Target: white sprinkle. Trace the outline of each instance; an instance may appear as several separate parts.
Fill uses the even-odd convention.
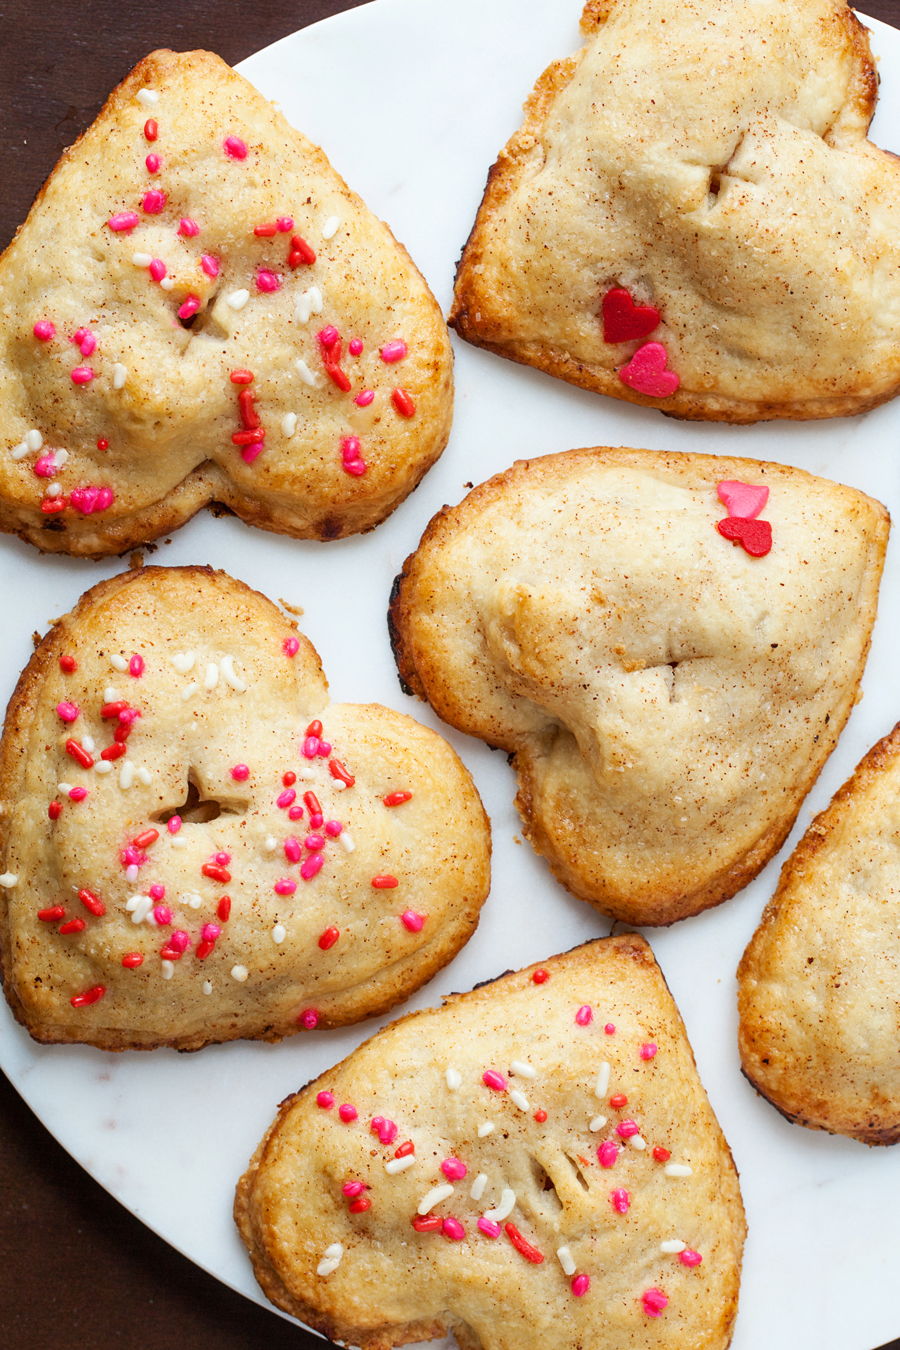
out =
[[[135,864],[129,864],[126,868],[125,876],[128,883],[133,884],[138,880],[139,872],[139,867]]]
[[[227,654],[221,658],[219,663],[222,674],[225,680],[236,692],[241,693],[246,691],[247,685],[235,672],[233,663],[235,658],[230,654]]]
[[[268,852],[274,851],[277,847],[277,841],[275,837],[269,834],[265,839],[264,844],[264,849]]]
[[[54,471],[63,467],[69,458],[69,453],[65,448],[60,448],[54,451],[51,461]]]
[[[286,927],[280,923],[275,925],[272,931],[272,939],[277,944],[283,943],[286,937]]]
[[[556,1253],[564,1272],[568,1276],[573,1276],[577,1268],[568,1246],[561,1246]]]
[[[605,1096],[609,1088],[610,1076],[610,1064],[604,1061],[599,1067],[598,1075],[595,1090],[595,1095],[601,1098]]]
[[[62,491],[61,484],[53,482],[47,487],[47,495],[49,498],[53,498],[61,494]]]
[[[113,366],[113,388],[118,391],[124,387],[128,373],[127,367],[122,362],[116,362]]]
[[[219,666],[215,663],[211,662],[206,665],[204,680],[204,688],[209,691],[213,690],[217,685],[219,678]]]
[[[174,654],[171,659],[171,663],[179,674],[186,675],[193,667],[196,660],[196,654],[191,651]]]
[[[477,1175],[472,1184],[470,1192],[471,1198],[477,1201],[481,1199],[487,1184],[488,1179],[487,1174],[482,1172]]]
[[[10,453],[13,460],[20,460],[27,454],[29,449],[25,441],[24,440],[13,448]]]
[[[196,893],[191,893],[185,896],[186,901],[189,907],[195,910],[200,908],[203,899]]]
[[[318,286],[311,286],[307,293],[310,297],[312,310],[313,314],[320,314],[323,309],[323,298],[321,290]]]
[[[181,691],[181,699],[186,702],[199,690],[200,686],[197,682],[192,682]]]
[[[414,1165],[416,1160],[414,1154],[410,1154],[399,1158],[394,1158],[385,1163],[385,1169],[386,1173],[393,1175],[405,1170]]]
[[[61,793],[68,794],[72,789],[72,785],[65,782],[60,782],[57,787],[58,792]]]
[[[148,107],[157,105],[159,101],[159,92],[148,87],[144,87],[137,92],[136,97],[137,101]]]
[[[347,784],[341,780],[335,780],[332,784],[332,790],[337,791],[342,791],[346,790]]]
[[[114,669],[123,674],[128,668],[128,663],[122,655],[118,654],[111,654],[109,658],[110,662]]]
[[[490,1122],[484,1122],[478,1127],[477,1134],[479,1138],[483,1138],[493,1132],[495,1128],[494,1124]]]
[[[689,1165],[674,1163],[670,1163],[665,1166],[664,1171],[667,1176],[680,1178],[692,1175],[692,1169]]]
[[[213,986],[211,981],[205,980],[202,988],[202,992],[206,995],[211,995],[213,990]]]
[[[18,879],[17,875],[8,871],[0,875],[0,885],[4,888],[9,889],[15,886]]]
[[[427,1215],[433,1207],[454,1193],[454,1187],[449,1183],[436,1186],[428,1191],[419,1202],[416,1212],[421,1216]]]
[[[148,769],[143,766],[139,766],[136,770],[136,776],[142,785],[147,786],[152,782],[152,775]]]
[[[647,1143],[645,1139],[638,1134],[631,1137],[628,1142],[632,1148],[638,1151],[642,1151],[646,1149]]]
[[[232,310],[239,311],[243,309],[251,296],[247,289],[240,289],[233,292],[226,297],[226,302]]]
[[[516,1198],[514,1191],[505,1187],[502,1191],[500,1205],[495,1209],[486,1211],[482,1217],[494,1222],[499,1222],[507,1218],[515,1206]]]
[[[338,1267],[340,1263],[340,1258],[331,1258],[322,1260],[317,1267],[317,1274],[321,1277],[326,1277],[333,1273]]]
[[[42,433],[37,429],[30,429],[26,434],[24,440],[29,450],[37,451],[42,448],[44,443]]]
[[[340,1242],[336,1242],[327,1247],[324,1253],[324,1256],[330,1259],[338,1259],[343,1255],[344,1249]]]
[[[120,789],[127,790],[132,787],[134,778],[134,766],[132,761],[126,759],[123,763],[119,777],[119,785]]]
[[[525,1111],[529,1110],[529,1102],[525,1095],[519,1090],[511,1087],[508,1091],[509,1097],[520,1110]]]
[[[598,1132],[607,1122],[607,1117],[600,1115],[596,1115],[591,1121],[589,1126],[590,1132]]]
[[[513,1073],[524,1078],[532,1080],[536,1078],[537,1072],[532,1066],[527,1063],[522,1061],[515,1060],[511,1062],[510,1067]]]
[[[139,925],[146,918],[153,906],[153,902],[150,896],[140,896],[136,905],[132,913],[132,922]]]
[[[355,842],[348,830],[344,829],[339,837],[339,842],[346,852],[351,853],[355,850]]]
[[[125,907],[128,912],[133,912],[145,897],[140,894],[138,894],[131,897],[126,903]]]
[[[105,761],[101,759],[95,762],[94,767],[95,774],[105,775],[113,772],[114,766],[110,761]]]
[[[300,324],[304,324],[308,323],[311,313],[311,299],[307,291],[300,298],[295,308],[294,315],[294,321]]]
[[[683,1252],[686,1248],[686,1242],[674,1239],[672,1240],[666,1240],[660,1243],[660,1251],[665,1254],[673,1254]]]
[[[452,1090],[456,1090],[462,1085],[462,1078],[459,1072],[453,1066],[446,1069],[445,1077],[448,1089]]]
[[[91,753],[95,750],[96,747],[93,738],[89,736],[83,736],[81,742],[84,749]]]
[[[105,689],[104,694],[104,698],[106,702],[112,702],[119,701],[120,697],[119,691],[111,686]]]
[[[290,412],[284,415],[282,419],[281,428],[284,435],[288,438],[293,437],[296,431],[297,421],[297,413]]]
[[[153,255],[145,252],[135,252],[132,256],[132,263],[141,268],[149,268],[153,260]]]
[[[164,959],[161,962],[161,972],[164,979],[169,980],[173,978],[175,966],[173,961]]]
[[[163,290],[170,291],[174,289],[175,283],[173,278],[166,276],[158,283]]]
[[[179,836],[172,836],[170,840],[171,847],[179,849],[184,849],[188,847],[188,840]]]
[[[303,382],[310,387],[314,388],[318,386],[318,382],[317,378],[312,372],[307,364],[304,360],[298,358],[295,362],[295,367]]]
[[[326,221],[322,229],[322,239],[329,240],[334,237],[340,225],[340,218],[337,216],[331,216]]]
[[[248,978],[249,973],[246,967],[242,965],[235,965],[231,970],[231,976],[237,981],[242,983],[246,981]]]

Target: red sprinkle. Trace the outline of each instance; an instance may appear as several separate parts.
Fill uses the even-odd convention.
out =
[[[97,448],[102,451],[108,450],[109,446],[109,441],[101,436],[97,441]]]
[[[68,504],[66,496],[62,495],[58,497],[43,499],[41,503],[41,511],[46,514],[53,514],[58,513],[64,510]]]
[[[127,702],[123,700],[117,701],[105,704],[101,709],[101,717],[106,720],[118,719],[121,712],[125,711],[129,708]]]
[[[289,787],[296,783],[296,774],[292,771],[287,771],[282,778],[282,782],[285,787]]]
[[[542,1253],[524,1239],[517,1228],[511,1223],[505,1223],[505,1230],[513,1245],[527,1260],[535,1264],[543,1263],[544,1257]]]
[[[101,752],[101,759],[105,761],[112,761],[127,753],[125,744],[117,740],[114,744],[107,747]]]
[[[657,1146],[652,1149],[653,1156],[656,1161],[664,1163],[669,1161],[671,1157],[671,1152],[667,1149],[661,1146]]]
[[[59,659],[59,667],[66,673],[72,673],[78,668],[78,664],[75,658],[68,654],[62,654]]]
[[[388,889],[397,887],[399,883],[397,878],[388,874],[380,874],[372,878],[371,884],[373,888],[380,889]]]
[[[219,882],[226,885],[231,879],[231,875],[226,868],[214,863],[204,863],[201,868],[202,875]]]
[[[55,820],[59,818],[62,808],[60,802],[53,800],[48,807],[48,815],[51,820]]]
[[[387,795],[383,799],[383,805],[387,807],[393,807],[404,803],[411,799],[413,794],[409,791],[397,791]]]
[[[78,897],[87,910],[93,915],[97,917],[103,916],[106,912],[104,903],[91,890],[83,889],[78,892]]]
[[[626,1095],[621,1093],[610,1096],[609,1103],[613,1109],[621,1109],[628,1105],[628,1099]]]
[[[225,895],[220,898],[217,907],[217,916],[222,922],[226,922],[229,918],[231,910],[231,900],[229,896]]]
[[[254,377],[252,372],[244,368],[239,368],[232,371],[230,375],[230,379],[233,384],[246,385],[253,383]]]
[[[66,935],[83,931],[86,926],[85,921],[79,918],[73,918],[60,926],[58,931],[62,934]]]
[[[415,1215],[412,1220],[412,1225],[416,1231],[421,1233],[438,1232],[442,1230],[444,1222],[440,1216],[430,1215],[421,1216]]]
[[[404,417],[410,418],[415,415],[416,409],[415,404],[408,392],[400,387],[393,389],[391,396],[391,400],[396,410]]]
[[[124,968],[133,969],[138,967],[144,962],[144,957],[142,953],[138,952],[132,952],[123,956],[121,964]]]
[[[259,430],[260,422],[254,406],[254,393],[248,389],[243,389],[238,396],[240,414],[243,425],[246,429]]]
[[[394,1156],[396,1158],[400,1158],[414,1154],[415,1150],[414,1142],[407,1140],[402,1143],[395,1151]]]
[[[543,969],[539,969],[534,971],[531,978],[533,983],[537,984],[541,984],[545,982],[549,979],[549,972]]]
[[[97,985],[81,994],[73,996],[70,1001],[73,1007],[79,1007],[88,1006],[99,1001],[104,995],[106,991],[105,987],[101,985]]]
[[[316,253],[308,243],[300,235],[293,235],[290,242],[291,252],[288,259],[290,267],[294,268],[300,264],[313,265],[316,260]]]
[[[258,237],[273,237],[277,231],[277,227],[274,221],[254,226],[254,235]]]
[[[329,768],[331,773],[334,778],[345,783],[346,787],[354,787],[356,779],[347,770],[340,760],[334,759],[329,761]]]
[[[610,1023],[607,1023],[604,1028],[604,1030],[607,1035],[611,1035],[615,1034],[616,1029],[614,1024]]]
[[[158,125],[155,119],[149,119],[145,122],[144,133],[146,139],[151,142],[156,142],[158,135]]]
[[[77,741],[71,738],[66,741],[65,746],[67,753],[83,768],[88,769],[94,766],[94,760],[91,754],[85,750],[83,746]]]
[[[334,946],[339,939],[340,935],[339,929],[333,926],[329,926],[323,932],[318,940],[318,946],[323,950],[327,950]]]
[[[214,948],[215,944],[212,939],[204,939],[198,944],[195,955],[199,960],[204,960],[210,955]]]
[[[772,547],[772,529],[770,523],[762,520],[736,517],[729,517],[716,523],[716,529],[722,537],[730,540],[735,544],[740,543],[746,553],[752,557],[762,557],[767,555]]]
[[[304,794],[303,801],[311,817],[316,815],[322,816],[322,809],[317,797],[311,790]]]
[[[323,726],[320,720],[313,720],[308,726],[305,733],[306,737],[313,737],[317,739],[321,738],[323,731]]]
[[[134,837],[133,842],[134,846],[140,849],[145,849],[154,843],[159,837],[159,831],[151,827]]]
[[[547,1111],[540,1109],[534,1113],[534,1120],[539,1123],[544,1123],[547,1119]]]
[[[41,910],[39,910],[37,914],[38,919],[44,922],[55,922],[65,917],[65,906],[57,905]]]

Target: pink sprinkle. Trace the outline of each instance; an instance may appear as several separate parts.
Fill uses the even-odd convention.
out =
[[[246,144],[242,139],[236,136],[230,135],[223,141],[223,147],[226,154],[230,157],[237,160],[243,160],[247,157],[248,151]]]
[[[213,857],[213,862],[220,866],[227,867],[231,861],[231,855],[226,852],[217,852]]]
[[[164,899],[165,895],[165,887],[159,884],[155,884],[149,887],[149,897],[155,901],[160,901]]]
[[[159,214],[164,208],[167,200],[165,192],[155,189],[150,189],[144,196],[142,202],[142,208],[145,213],[150,214]]]
[[[352,1104],[346,1103],[340,1106],[338,1114],[341,1120],[345,1123],[349,1123],[356,1120],[358,1117],[357,1109]]]
[[[167,823],[167,828],[170,833],[174,835],[180,831],[182,823],[180,816],[174,814]]]
[[[310,812],[309,823],[311,829],[316,830],[321,829],[323,822],[323,818],[322,814]]]
[[[359,1181],[346,1182],[342,1187],[342,1193],[346,1196],[351,1197],[355,1197],[361,1194],[366,1188],[365,1184]]]
[[[96,348],[97,344],[96,338],[91,332],[85,332],[80,341],[79,347],[81,355],[86,358],[91,356]]]
[[[599,1147],[597,1151],[598,1160],[603,1168],[611,1168],[615,1163],[617,1159],[619,1150],[616,1144],[611,1140],[605,1140]]]
[[[284,853],[289,862],[294,863],[300,862],[302,857],[302,849],[297,839],[292,837],[285,840],[284,847]]]
[[[113,490],[106,486],[103,486],[98,489],[95,507],[95,511],[101,511],[107,509],[112,503],[114,499]]]
[[[624,1215],[629,1210],[631,1199],[629,1192],[624,1188],[619,1188],[611,1192],[610,1199],[615,1210],[619,1213]]]
[[[170,936],[168,940],[168,945],[171,950],[181,952],[186,951],[191,945],[191,940],[187,932],[183,930],[175,930]]]
[[[311,852],[319,852],[325,845],[325,839],[317,833],[313,833],[306,837],[304,841],[304,845],[307,850]]]
[[[318,332],[318,339],[323,348],[329,349],[335,345],[339,339],[340,335],[338,330],[334,325],[329,325]]]
[[[307,1029],[314,1029],[318,1025],[319,1015],[315,1009],[311,1008],[303,1011],[297,1021]]]
[[[402,340],[395,340],[386,344],[381,350],[381,356],[383,361],[387,363],[396,363],[405,357],[408,351],[406,343]]]
[[[478,1229],[489,1238],[495,1239],[499,1237],[502,1230],[500,1224],[487,1219],[481,1216],[477,1223]]]
[[[364,460],[360,459],[355,461],[342,463],[342,467],[345,472],[352,476],[363,476],[367,470],[367,466]]]
[[[94,371],[89,367],[75,367],[71,373],[71,380],[77,385],[85,385],[91,382],[94,377]]]
[[[293,894],[297,888],[297,884],[292,878],[279,878],[274,884],[274,889],[277,894],[282,895],[286,895]]]
[[[291,806],[288,812],[289,819],[294,822],[303,818],[304,812],[303,807],[296,805]]]
[[[666,1307],[669,1301],[667,1296],[660,1290],[656,1288],[652,1288],[645,1291],[642,1296],[643,1310],[648,1317],[658,1317]]]
[[[418,932],[422,930],[426,917],[412,910],[405,910],[401,916],[401,921],[407,929],[412,932]]]
[[[47,453],[39,458],[35,463],[33,467],[33,471],[36,476],[43,477],[53,477],[57,470],[53,453]]]
[[[342,458],[345,464],[357,461],[362,458],[359,439],[355,436],[350,435],[341,439],[340,445]]]
[[[145,663],[143,657],[135,652],[130,659],[129,664],[129,674],[134,678],[140,678],[144,671],[145,667]]]
[[[263,442],[255,442],[242,448],[241,453],[242,459],[248,464],[252,464],[259,455],[261,454],[265,447]]]
[[[382,1145],[390,1145],[398,1135],[398,1128],[392,1120],[381,1116],[377,1116],[372,1119],[370,1127],[373,1133],[377,1134]]]
[[[241,782],[245,781],[249,778],[250,772],[249,767],[243,763],[238,763],[232,767],[230,772],[233,780]]]
[[[283,640],[282,649],[284,654],[290,658],[294,657],[299,649],[299,640],[295,637],[289,637]]]
[[[276,220],[276,227],[279,232],[286,233],[291,232],[294,227],[294,220],[290,217],[278,217]]]
[[[330,820],[325,823],[324,827],[326,834],[332,837],[337,837],[343,832],[343,826],[341,822],[336,820]]]
[[[442,1233],[450,1240],[457,1241],[465,1240],[465,1231],[464,1227],[460,1221],[454,1217],[448,1216],[443,1221]]]
[[[153,280],[158,282],[164,279],[167,273],[167,269],[165,263],[159,259],[153,259],[150,264],[149,269],[150,276]]]
[[[657,1045],[654,1043],[646,1043],[641,1046],[640,1052],[640,1056],[642,1060],[648,1061],[653,1059],[657,1053],[658,1049]]]
[[[616,1031],[615,1025],[611,1023],[607,1023],[604,1028],[605,1033],[608,1035],[614,1035]]]
[[[305,738],[302,749],[302,753],[306,758],[311,759],[315,757],[318,751],[320,742],[318,738],[314,736],[309,736]]]
[[[73,489],[70,495],[71,504],[82,514],[87,515],[91,514],[96,510],[99,491],[96,487],[90,486],[86,487]]]
[[[201,268],[210,278],[214,278],[218,276],[219,272],[219,264],[218,259],[211,255],[205,254],[201,256]]]
[[[354,401],[357,406],[364,407],[369,406],[374,400],[375,396],[375,392],[371,389],[362,391],[356,397]]]
[[[276,803],[280,809],[284,809],[292,805],[296,799],[296,791],[292,788],[288,788],[278,795]]]
[[[572,1293],[577,1297],[581,1297],[587,1294],[590,1288],[590,1277],[586,1274],[582,1273],[575,1276],[572,1281],[571,1286]]]
[[[593,1012],[590,1005],[582,1005],[577,1011],[575,1017],[576,1023],[581,1026],[587,1026],[592,1020],[593,1016]]]
[[[322,740],[319,743],[319,747],[317,752],[317,756],[326,758],[332,753],[332,745],[326,741]]]
[[[76,704],[69,702],[62,702],[57,705],[57,713],[64,722],[74,722],[78,718],[80,711]]]
[[[320,1109],[332,1109],[335,1099],[332,1093],[325,1090],[317,1092],[316,1102]]]
[[[88,793],[87,789],[83,787],[73,787],[68,794],[69,798],[73,801],[80,801],[87,797]]]
[[[301,877],[305,880],[311,880],[321,869],[324,863],[324,856],[320,853],[313,853],[308,856],[301,866],[300,871]]]
[[[441,1170],[449,1180],[462,1180],[467,1174],[467,1166],[460,1160],[451,1156],[444,1160],[441,1164]]]
[[[179,224],[178,230],[178,234],[185,237],[196,237],[200,231],[199,225],[192,218],[182,218]]]
[[[139,224],[140,218],[136,212],[131,211],[127,211],[115,215],[108,220],[108,227],[115,232],[126,232],[131,230]]]
[[[121,851],[120,858],[123,866],[143,866],[148,860],[147,855],[133,845],[129,845]]]
[[[39,320],[34,325],[34,334],[37,339],[43,342],[49,341],[55,336],[56,330],[55,325],[51,322],[47,320]]]
[[[162,926],[166,926],[172,924],[172,914],[170,908],[164,905],[158,905],[154,908],[153,915],[156,923]]]
[[[257,273],[256,280],[257,289],[262,292],[269,293],[279,290],[281,286],[281,278],[276,274],[268,270],[262,270]]]
[[[362,353],[364,345],[362,339],[357,337],[350,340],[348,345],[350,354],[354,356],[358,356]]]
[[[483,1075],[483,1081],[490,1089],[500,1092],[506,1091],[507,1087],[507,1081],[499,1072],[492,1070],[486,1070]]]
[[[83,327],[81,327],[76,331],[71,340],[74,345],[80,345],[88,334],[89,330]]]
[[[177,312],[179,318],[185,320],[193,316],[199,311],[200,305],[200,300],[195,294],[191,293],[187,297],[184,302],[179,308]]]
[[[698,1252],[691,1249],[686,1249],[679,1254],[679,1260],[687,1267],[692,1268],[698,1266],[703,1260],[702,1255]]]
[[[147,155],[145,162],[148,172],[154,174],[158,172],[160,168],[160,159],[158,155],[152,153]]]
[[[621,1138],[626,1139],[636,1136],[640,1133],[639,1127],[635,1121],[631,1120],[623,1120],[616,1128],[616,1132]]]
[[[206,923],[201,930],[201,937],[203,941],[215,941],[220,936],[221,932],[220,926],[214,923]]]

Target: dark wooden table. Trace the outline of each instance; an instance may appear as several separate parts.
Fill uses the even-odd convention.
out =
[[[0,1347],[4,1350],[112,1350],[302,1350],[325,1343],[225,1288],[159,1240],[95,1183],[52,1138],[0,1074]],[[214,0],[193,7],[180,0],[92,0],[81,4],[66,0],[5,0],[0,9],[0,249],[6,246],[62,151],[94,118],[111,89],[146,52],[158,47],[211,49],[232,64],[291,32],[337,12],[355,7],[356,0],[257,0],[245,6]],[[865,11],[900,28],[900,0],[868,0]],[[883,1350],[900,1350],[899,1339]]]

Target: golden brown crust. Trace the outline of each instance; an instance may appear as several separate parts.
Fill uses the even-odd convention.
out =
[[[445,741],[406,717],[377,705],[329,704],[322,667],[313,648],[264,596],[208,567],[133,571],[98,584],[41,641],[10,702],[0,753],[0,939],[4,989],[17,1019],[43,1043],[81,1042],[112,1050],[168,1045],[184,1050],[235,1038],[278,1040],[300,1029],[301,1014],[314,1009],[319,1027],[339,1026],[387,1011],[433,976],[470,938],[489,887],[490,827],[468,773]],[[104,760],[101,752],[114,746],[115,703],[139,710],[122,757]],[[318,719],[332,746],[324,758],[303,755],[306,727]],[[341,825],[336,835],[312,820],[310,806],[291,818],[308,792],[316,794],[326,820]],[[114,669],[110,659],[137,653],[145,665],[137,678]],[[105,992],[97,1003],[73,1007],[71,999],[101,985]],[[355,781],[340,791],[329,765],[343,764]],[[98,896],[105,912],[96,915],[80,897],[82,890]],[[397,791],[412,795],[396,807],[385,807],[383,797]],[[418,932],[400,918],[406,912],[424,917]],[[302,868],[314,854],[323,862],[308,878]],[[339,935],[329,947],[318,942],[328,928]],[[75,672],[59,667],[63,655],[76,659]],[[67,796],[71,787],[88,789],[82,801]],[[166,824],[174,813],[183,820],[174,834]],[[222,893],[230,895],[230,913],[219,912]],[[187,950],[172,955],[175,932]],[[322,847],[305,844],[321,829]],[[377,890],[373,878],[396,878]]]
[[[273,1302],[331,1338],[369,1350],[381,1350],[453,1331],[461,1344],[476,1350],[567,1350],[596,1341],[597,1306],[603,1307],[603,1344],[610,1350],[664,1345],[672,1350],[722,1350],[729,1344],[737,1303],[744,1221],[734,1163],[701,1086],[680,1018],[645,941],[632,933],[591,943],[541,964],[550,978],[536,985],[533,966],[445,1000],[441,1009],[408,1015],[380,1032],[335,1068],[284,1102],[237,1188],[234,1214],[262,1289]],[[453,1242],[440,1232],[417,1232],[410,1224],[423,1194],[447,1179],[440,1162],[449,1157],[464,1163],[468,1174],[429,1213],[461,1222],[465,1237]],[[635,1119],[648,1148],[621,1148],[611,1171],[599,1164],[598,1147],[618,1139],[616,1124]],[[496,1240],[477,1229],[478,1216],[497,1204],[507,1188],[515,1202]],[[563,1248],[591,1282],[588,1295],[574,1298],[557,1250]],[[524,1092],[528,1109],[483,1084],[482,1073],[490,1068],[504,1075],[511,1093]],[[509,1221],[545,1259],[536,1265],[522,1258],[503,1230]],[[659,1321],[645,1315],[641,1298],[648,1289],[662,1289],[669,1303]],[[415,1162],[407,1171],[385,1173],[399,1143],[411,1141]],[[703,1259],[691,1269],[659,1244],[678,1238]],[[353,1214],[342,1187],[349,1180],[362,1182],[369,1207]],[[369,1125],[376,1114],[385,1118],[393,1139],[385,1146]],[[333,1269],[318,1273],[324,1254],[336,1242],[343,1249]],[[613,1187],[628,1192],[627,1214],[617,1213],[609,1201]],[[353,1104],[359,1118],[346,1124],[337,1118],[338,1103]],[[605,1104],[622,1087],[629,1089],[626,1109]],[[595,1091],[603,1062],[611,1071],[600,1101]],[[473,1178],[484,1172],[486,1186],[477,1200],[470,1195]],[[591,1006],[592,1023],[576,1025],[575,1011]],[[321,1090],[335,1098],[331,1109],[316,1104]],[[590,1129],[597,1111],[608,1111],[611,1119]],[[607,1017],[617,1028],[612,1037],[603,1031]]]
[[[870,750],[824,812],[817,816],[782,869],[779,883],[738,968],[740,1028],[739,1041],[743,1071],[750,1081],[788,1120],[809,1127],[849,1136],[871,1145],[900,1141],[900,1002],[897,995],[900,948],[896,935],[900,872],[895,859],[897,790],[900,785],[900,724]]]
[[[776,0],[749,8],[740,0],[672,8],[661,0],[589,0],[581,22],[586,45],[574,56],[548,66],[525,105],[524,122],[499,155],[459,265],[450,323],[465,340],[588,389],[685,418],[743,423],[774,418],[806,419],[857,414],[894,397],[900,385],[900,343],[885,310],[886,280],[898,272],[897,248],[890,225],[900,198],[900,168],[895,157],[865,139],[876,103],[877,79],[866,31],[843,0],[806,0],[788,10]],[[637,340],[604,343],[600,298],[613,287],[624,287],[638,304],[654,304],[662,315],[658,329]],[[680,382],[676,392],[660,397],[628,387],[618,373],[645,339],[661,343]],[[835,286],[834,256],[841,256],[841,285]]]
[[[889,523],[885,509],[860,493],[781,465],[717,457],[597,448],[524,461],[475,489],[459,506],[438,512],[402,571],[391,606],[392,636],[401,680],[449,723],[508,752],[519,776],[517,804],[529,838],[564,885],[608,914],[635,924],[666,924],[723,901],[751,880],[780,847],[850,712],[867,655]],[[772,493],[763,514],[773,525],[774,545],[767,557],[752,559],[720,538],[714,526],[725,514],[715,483],[732,479],[768,485]]]
[[[249,83],[210,53],[158,51],[144,59],[111,95],[95,124],[64,155],[0,263],[0,297],[7,320],[0,346],[0,408],[8,447],[0,456],[0,526],[45,550],[98,558],[122,552],[169,532],[211,503],[223,504],[247,523],[296,538],[334,539],[375,527],[409,494],[446,445],[452,417],[452,352],[440,309],[407,253],[332,169],[323,153],[298,132]],[[249,368],[266,449],[249,464],[231,437],[245,428],[231,371]],[[159,173],[147,174],[144,126],[149,111],[135,96],[145,87],[157,91]],[[317,333],[330,326],[340,331],[346,391],[328,377]],[[60,449],[69,455],[53,476],[66,506],[46,512],[48,479],[34,473],[38,460]],[[343,468],[342,441],[355,435],[367,470],[359,475]],[[304,237],[317,255],[313,265],[288,263],[293,235]],[[144,253],[165,263],[168,275],[159,285],[131,259]],[[108,488],[114,500],[101,509],[83,512],[85,487]],[[380,349],[397,338],[406,341],[408,354],[394,365],[381,360]],[[234,159],[222,149],[227,134],[240,135],[247,147],[246,160]],[[112,231],[107,221],[132,209],[140,218],[132,230]],[[151,187],[167,195],[161,211],[142,211],[143,195]],[[394,387],[406,389],[416,410],[403,416],[391,401]],[[255,227],[290,217],[293,229],[256,237]],[[42,447],[11,458],[28,433],[40,433]],[[87,329],[97,345],[84,356],[70,338]],[[57,332],[48,342],[35,337],[35,321],[52,322]],[[74,385],[70,374],[78,364],[94,372],[88,385]],[[178,311],[190,295],[200,304],[196,316],[180,320]],[[262,270],[279,278],[276,292],[256,288]],[[180,234],[179,219],[196,218],[198,236]],[[354,398],[365,387],[376,392],[373,403],[359,408]],[[364,340],[360,356],[347,353],[352,336]],[[246,289],[250,296],[240,310],[228,300]],[[205,256],[219,268],[214,278],[202,269]]]

